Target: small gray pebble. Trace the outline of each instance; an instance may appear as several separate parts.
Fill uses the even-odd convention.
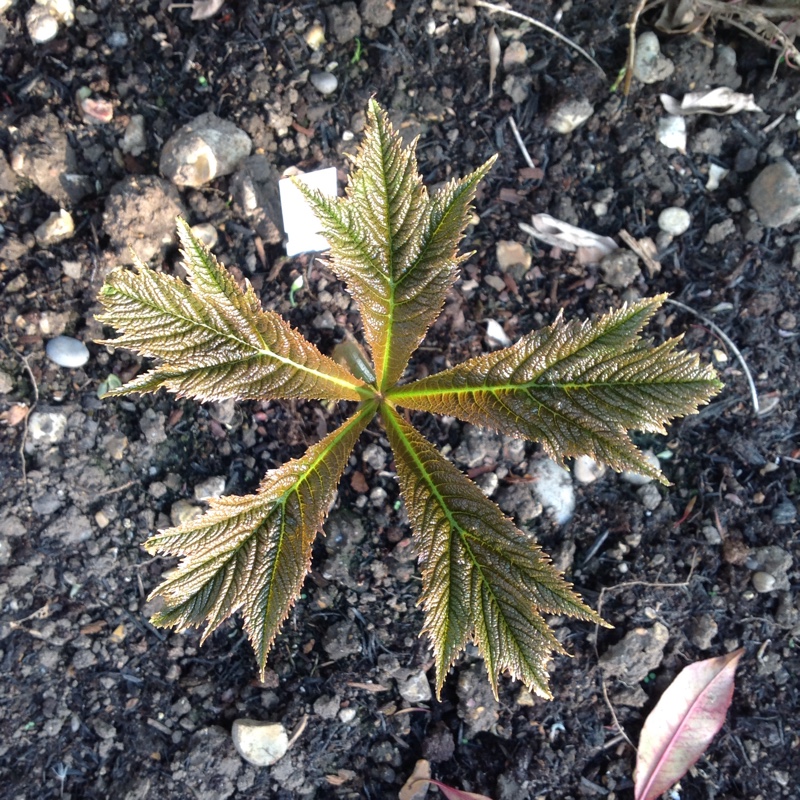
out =
[[[89,359],[90,354],[84,343],[74,338],[66,336],[58,336],[48,342],[46,346],[46,356],[52,361],[61,367],[70,368],[79,368],[86,364]]]
[[[787,525],[792,524],[796,521],[797,515],[797,511],[795,505],[790,500],[786,499],[779,503],[773,508],[772,515],[772,520],[775,525]]]
[[[310,81],[315,88],[323,95],[329,95],[336,91],[338,87],[338,80],[335,75],[329,72],[319,72],[311,74]]]
[[[685,209],[677,207],[670,207],[661,212],[658,219],[658,225],[661,231],[668,233],[674,236],[678,236],[686,232],[689,228],[691,224],[691,216]]]
[[[774,576],[766,572],[758,571],[753,574],[752,579],[753,586],[758,593],[767,593],[772,591],[775,587],[777,582]]]

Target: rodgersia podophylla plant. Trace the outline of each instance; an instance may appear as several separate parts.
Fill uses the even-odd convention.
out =
[[[275,637],[300,592],[316,538],[358,437],[369,424],[382,424],[391,445],[402,494],[411,524],[422,577],[421,603],[435,662],[437,692],[453,662],[471,639],[480,649],[495,693],[499,674],[507,672],[541,695],[549,697],[547,659],[562,650],[542,614],[561,614],[601,623],[527,533],[520,530],[404,418],[399,408],[434,412],[537,442],[557,461],[585,453],[617,470],[630,469],[664,480],[629,440],[629,429],[663,433],[666,420],[694,412],[721,387],[712,368],[678,349],[675,338],[656,346],[639,334],[664,300],[662,296],[623,306],[594,321],[565,321],[560,315],[551,326],[528,334],[508,348],[482,355],[420,381],[401,382],[409,359],[440,312],[465,257],[456,254],[478,185],[495,159],[430,196],[419,175],[413,146],[404,148],[378,103],[370,102],[368,127],[344,198],[330,199],[301,186],[331,246],[331,267],[357,301],[372,362],[347,368],[327,357],[275,313],[263,310],[251,285],[242,290],[182,221],[178,224],[189,282],[151,270],[144,265],[112,271],[100,293],[105,312],[101,319],[121,334],[109,343],[160,360],[155,367],[109,395],[167,390],[203,401],[301,398],[350,403],[350,418],[297,459],[267,473],[255,495],[217,498],[203,516],[155,535],[144,544],[148,551],[181,558],[153,593],[166,601],[153,624],[181,629],[206,623],[205,638],[233,613],[240,611],[262,672]]]

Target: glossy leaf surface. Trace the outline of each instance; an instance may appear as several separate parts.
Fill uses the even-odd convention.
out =
[[[396,462],[402,492],[414,532],[423,582],[421,601],[425,612],[425,630],[431,639],[436,667],[436,688],[439,693],[448,670],[469,641],[474,640],[485,661],[489,678],[496,695],[498,674],[507,671],[541,696],[550,697],[546,664],[552,652],[564,652],[541,613],[562,614],[602,623],[597,615],[585,606],[529,535],[517,529],[472,481],[446,460],[417,431],[386,406],[382,413]]]
[[[735,670],[745,649],[740,649],[724,656],[701,661],[685,667],[663,694],[646,720],[641,733],[634,779],[635,783],[635,800],[655,800],[676,783],[703,754],[723,725],[733,696]]]
[[[309,449],[305,455],[268,473],[255,495],[221,498],[210,501],[211,509],[201,517],[153,537],[144,544],[149,552],[183,557],[181,563],[151,595],[164,597],[167,606],[152,619],[155,625],[182,629],[206,623],[204,639],[235,611],[242,609],[245,627],[262,671],[273,640],[300,591],[310,561],[312,544],[335,495],[340,477],[356,440],[376,412],[372,402],[334,432]]]
[[[462,180],[451,182],[430,199],[418,173],[414,147],[403,148],[400,138],[393,130],[385,111],[372,100],[368,112],[369,126],[344,198],[330,199],[297,183],[320,219],[324,234],[331,244],[332,268],[345,281],[360,307],[366,338],[372,351],[378,387],[383,391],[396,383],[431,323],[439,316],[446,294],[457,276],[459,263],[464,259],[456,254],[478,184],[492,166],[494,158]]]
[[[639,331],[664,301],[663,295],[612,310],[597,321],[564,322],[560,315],[552,326],[526,336],[509,348],[474,358],[454,368],[389,392],[389,399],[405,407],[452,415],[471,423],[541,442],[550,456],[559,461],[568,456],[588,455],[618,470],[628,469],[664,480],[635,447],[626,433],[630,429],[665,433],[664,422],[671,418],[696,412],[698,404],[706,402],[721,386],[712,368],[701,366],[696,355],[676,351],[677,338],[655,346],[639,337]]]
[[[110,273],[99,296],[107,312],[97,319],[115,327],[122,335],[105,343],[138,351],[141,355],[164,360],[159,366],[108,394],[113,395],[154,391],[160,387],[201,400],[289,398],[294,397],[359,400],[362,383],[322,353],[276,314],[264,310],[249,283],[244,292],[208,250],[192,234],[185,221],[178,225],[189,283],[155,271],[138,262],[136,272],[119,268]]]

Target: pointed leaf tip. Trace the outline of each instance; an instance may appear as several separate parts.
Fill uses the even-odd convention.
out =
[[[646,720],[641,733],[634,776],[635,786],[635,800],[655,800],[676,783],[699,760],[723,725],[733,696],[735,671],[745,648],[723,656],[700,661],[685,667],[663,694]]]

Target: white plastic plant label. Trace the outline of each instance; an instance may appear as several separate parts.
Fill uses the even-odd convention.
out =
[[[282,178],[279,183],[279,187],[284,230],[287,236],[286,249],[287,255],[291,256],[306,252],[317,252],[329,249],[329,242],[318,232],[321,226],[317,217],[301,193],[294,185],[291,178]],[[337,171],[335,166],[295,176],[312,189],[316,189],[326,196],[337,197]]]

